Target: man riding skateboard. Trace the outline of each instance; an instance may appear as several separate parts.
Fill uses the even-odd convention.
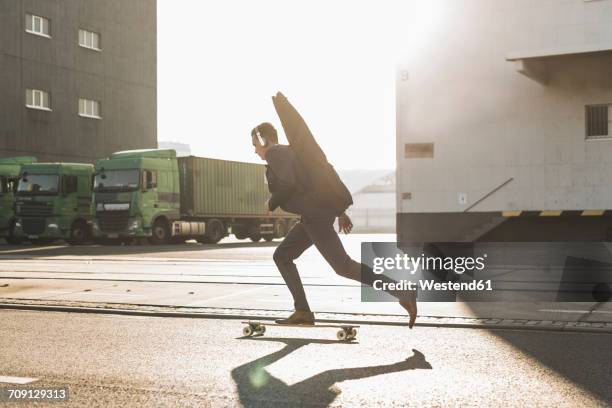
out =
[[[253,129],[251,133],[252,142],[256,154],[267,163],[266,176],[271,195],[265,205],[269,213],[279,207],[285,211],[300,215],[301,219],[290,231],[274,252],[273,259],[294,299],[295,312],[289,318],[276,320],[277,324],[314,324],[314,315],[310,309],[298,271],[294,261],[308,248],[313,244],[338,275],[372,286],[375,280],[392,283],[393,280],[383,275],[377,275],[369,267],[351,259],[346,252],[334,227],[334,221],[338,218],[339,232],[350,233],[354,225],[344,211],[352,201],[349,192],[323,156],[324,165],[329,166],[333,183],[338,184],[342,194],[349,196],[343,200],[334,199],[335,192],[317,185],[315,173],[305,161],[297,156],[298,148],[292,145],[282,145],[278,143],[277,130],[269,123],[262,123]],[[275,104],[289,140],[288,127],[293,126],[289,132],[296,131],[295,123],[286,123],[290,120],[297,122],[303,121],[280,92],[276,97]],[[400,305],[409,313],[409,327],[412,328],[417,316],[416,292],[387,292],[400,300]],[[298,123],[298,130],[312,138],[305,124]],[[290,108],[293,118],[283,112],[287,111],[281,103]],[[320,162],[311,164],[321,166]]]

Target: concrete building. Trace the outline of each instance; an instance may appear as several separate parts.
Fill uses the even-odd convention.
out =
[[[390,233],[395,232],[396,224],[395,190],[396,186],[396,182],[395,171],[375,180],[357,191],[352,193],[353,200],[353,204],[347,211],[353,223],[355,232],[360,233]]]
[[[397,76],[397,184],[398,240],[403,241],[612,241],[612,183],[612,40],[612,1],[560,0],[548,1],[442,0],[440,21],[433,22],[427,45],[409,50]]]
[[[0,5],[0,156],[15,156],[32,155],[43,161],[92,162],[115,151],[140,148],[153,148],[157,147],[156,58],[156,0],[1,0]]]
[[[388,169],[336,169],[341,179],[348,189],[353,194],[380,178],[392,172],[390,168]]]

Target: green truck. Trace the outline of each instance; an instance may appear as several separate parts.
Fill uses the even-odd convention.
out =
[[[93,236],[103,242],[118,242],[147,237],[152,244],[179,243],[191,238],[203,243],[215,243],[232,233],[239,239],[249,238],[254,241],[267,240],[283,237],[297,219],[296,215],[277,210],[270,214],[265,211],[264,204],[269,195],[265,178],[265,165],[190,156],[177,158],[174,149],[151,149],[118,152],[96,163],[93,196],[95,215],[93,225]]]
[[[20,242],[19,238],[14,234],[16,219],[14,210],[15,204],[15,194],[16,192],[22,165],[36,162],[36,157],[24,156],[18,157],[0,158],[0,238],[4,238],[9,244],[16,244]]]
[[[93,215],[92,200],[92,180],[95,168],[91,164],[71,163],[34,163],[22,166],[16,197],[15,209],[17,220],[15,226],[15,233],[19,238],[28,239],[34,243],[42,243],[62,239],[73,245],[87,243],[91,237],[91,224]]]

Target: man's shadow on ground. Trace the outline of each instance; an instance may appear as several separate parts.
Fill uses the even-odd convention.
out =
[[[237,386],[239,397],[242,405],[246,407],[261,406],[288,406],[305,405],[321,407],[328,407],[342,391],[334,387],[336,383],[407,370],[422,369],[432,369],[431,365],[426,360],[424,355],[416,349],[412,349],[413,355],[402,361],[390,364],[327,370],[293,385],[288,385],[267,372],[265,368],[296,350],[309,344],[335,344],[337,341],[324,340],[290,339],[274,338],[241,338],[247,341],[271,341],[285,343],[285,347],[280,350],[240,366],[232,370],[231,375]],[[296,361],[294,367],[299,370],[299,361]]]

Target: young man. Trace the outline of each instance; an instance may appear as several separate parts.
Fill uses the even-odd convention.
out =
[[[273,258],[294,299],[295,312],[289,318],[276,320],[280,324],[314,324],[314,316],[309,307],[298,271],[293,261],[313,244],[338,275],[372,286],[374,280],[394,281],[382,275],[377,275],[368,267],[351,259],[346,252],[333,225],[336,218],[336,211],[323,203],[310,184],[307,169],[303,169],[290,146],[278,144],[277,130],[269,123],[263,123],[252,130],[251,135],[256,154],[267,163],[266,177],[271,196],[265,205],[269,213],[279,207],[288,212],[301,215],[301,221],[294,226],[274,252]],[[416,296],[415,292],[403,293],[388,292],[400,300],[400,305],[406,309],[409,314],[409,328],[413,327],[417,314]],[[338,216],[339,230],[349,234],[353,226],[349,217],[343,213]]]

